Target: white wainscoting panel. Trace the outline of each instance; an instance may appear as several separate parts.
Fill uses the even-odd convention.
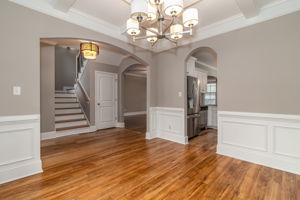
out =
[[[219,111],[218,114],[218,140],[217,153],[228,156],[278,169],[298,174],[300,174],[300,116],[296,115],[269,114]]]
[[[146,138],[148,139],[157,138],[155,137],[164,139],[183,144],[188,144],[188,139],[186,135],[185,137],[184,126],[184,109],[179,108],[157,107],[151,107],[150,110],[150,132],[147,132]]]
[[[42,172],[42,167],[40,157],[40,124],[39,115],[27,115],[25,116],[18,116],[0,117],[0,184],[21,178],[34,174]]]

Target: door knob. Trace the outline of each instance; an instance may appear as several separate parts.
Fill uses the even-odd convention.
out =
[[[97,103],[98,106],[100,106],[100,103]]]

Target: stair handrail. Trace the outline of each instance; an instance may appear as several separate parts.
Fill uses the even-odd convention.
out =
[[[84,58],[82,53],[79,53],[79,54],[77,58],[76,75],[76,83],[79,87],[80,90],[84,97],[85,101],[89,104],[91,100],[91,99],[86,91],[83,86],[80,80],[81,77],[83,73],[85,68],[86,68],[87,63],[84,63]],[[81,70],[83,66],[83,70],[81,72]],[[81,74],[81,76],[78,75]]]
[[[78,78],[76,82],[79,87],[80,91],[82,92],[86,102],[89,103],[90,103],[91,100],[86,91],[82,85],[81,81],[80,81]]]

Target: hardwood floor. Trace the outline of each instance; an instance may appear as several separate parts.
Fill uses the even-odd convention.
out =
[[[300,200],[300,176],[215,154],[216,148],[216,132],[208,132],[202,136],[195,138],[187,146],[160,139],[144,140],[144,134],[124,129],[111,129],[92,133],[64,137],[42,142],[42,156],[44,173],[36,175],[5,184],[0,185],[0,200],[53,199],[57,200],[64,199],[72,200],[91,199],[130,200],[135,199],[142,200],[146,199],[195,200],[237,199],[254,200]]]

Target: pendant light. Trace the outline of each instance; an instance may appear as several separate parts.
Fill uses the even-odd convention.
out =
[[[96,59],[97,55],[99,55],[99,49],[98,45],[95,44],[91,42],[87,43],[81,43],[80,46],[80,50],[81,52],[84,56],[84,58],[89,59]]]
[[[190,8],[186,9],[183,13],[183,25],[186,27],[192,28],[198,24],[199,19],[198,14],[198,10],[195,8]]]
[[[134,20],[130,18],[127,21],[127,33],[132,36],[135,36],[140,34],[139,24],[138,21]]]
[[[170,37],[175,40],[181,39],[183,36],[182,31],[183,33],[183,25],[179,24],[175,24],[171,26],[170,29],[170,33],[171,33]]]
[[[148,30],[146,32],[146,36],[148,36],[147,41],[153,44],[154,43],[158,40],[156,39],[158,39],[156,34]],[[154,28],[151,28],[149,29],[155,32],[158,32],[158,29]],[[148,37],[151,36],[153,37]]]
[[[166,15],[171,16],[177,16],[182,12],[183,8],[183,0],[165,0],[164,7],[164,11]]]
[[[146,20],[148,16],[147,11],[148,13],[148,5],[146,0],[132,0],[131,3],[131,18],[138,21],[138,22],[142,22]]]

